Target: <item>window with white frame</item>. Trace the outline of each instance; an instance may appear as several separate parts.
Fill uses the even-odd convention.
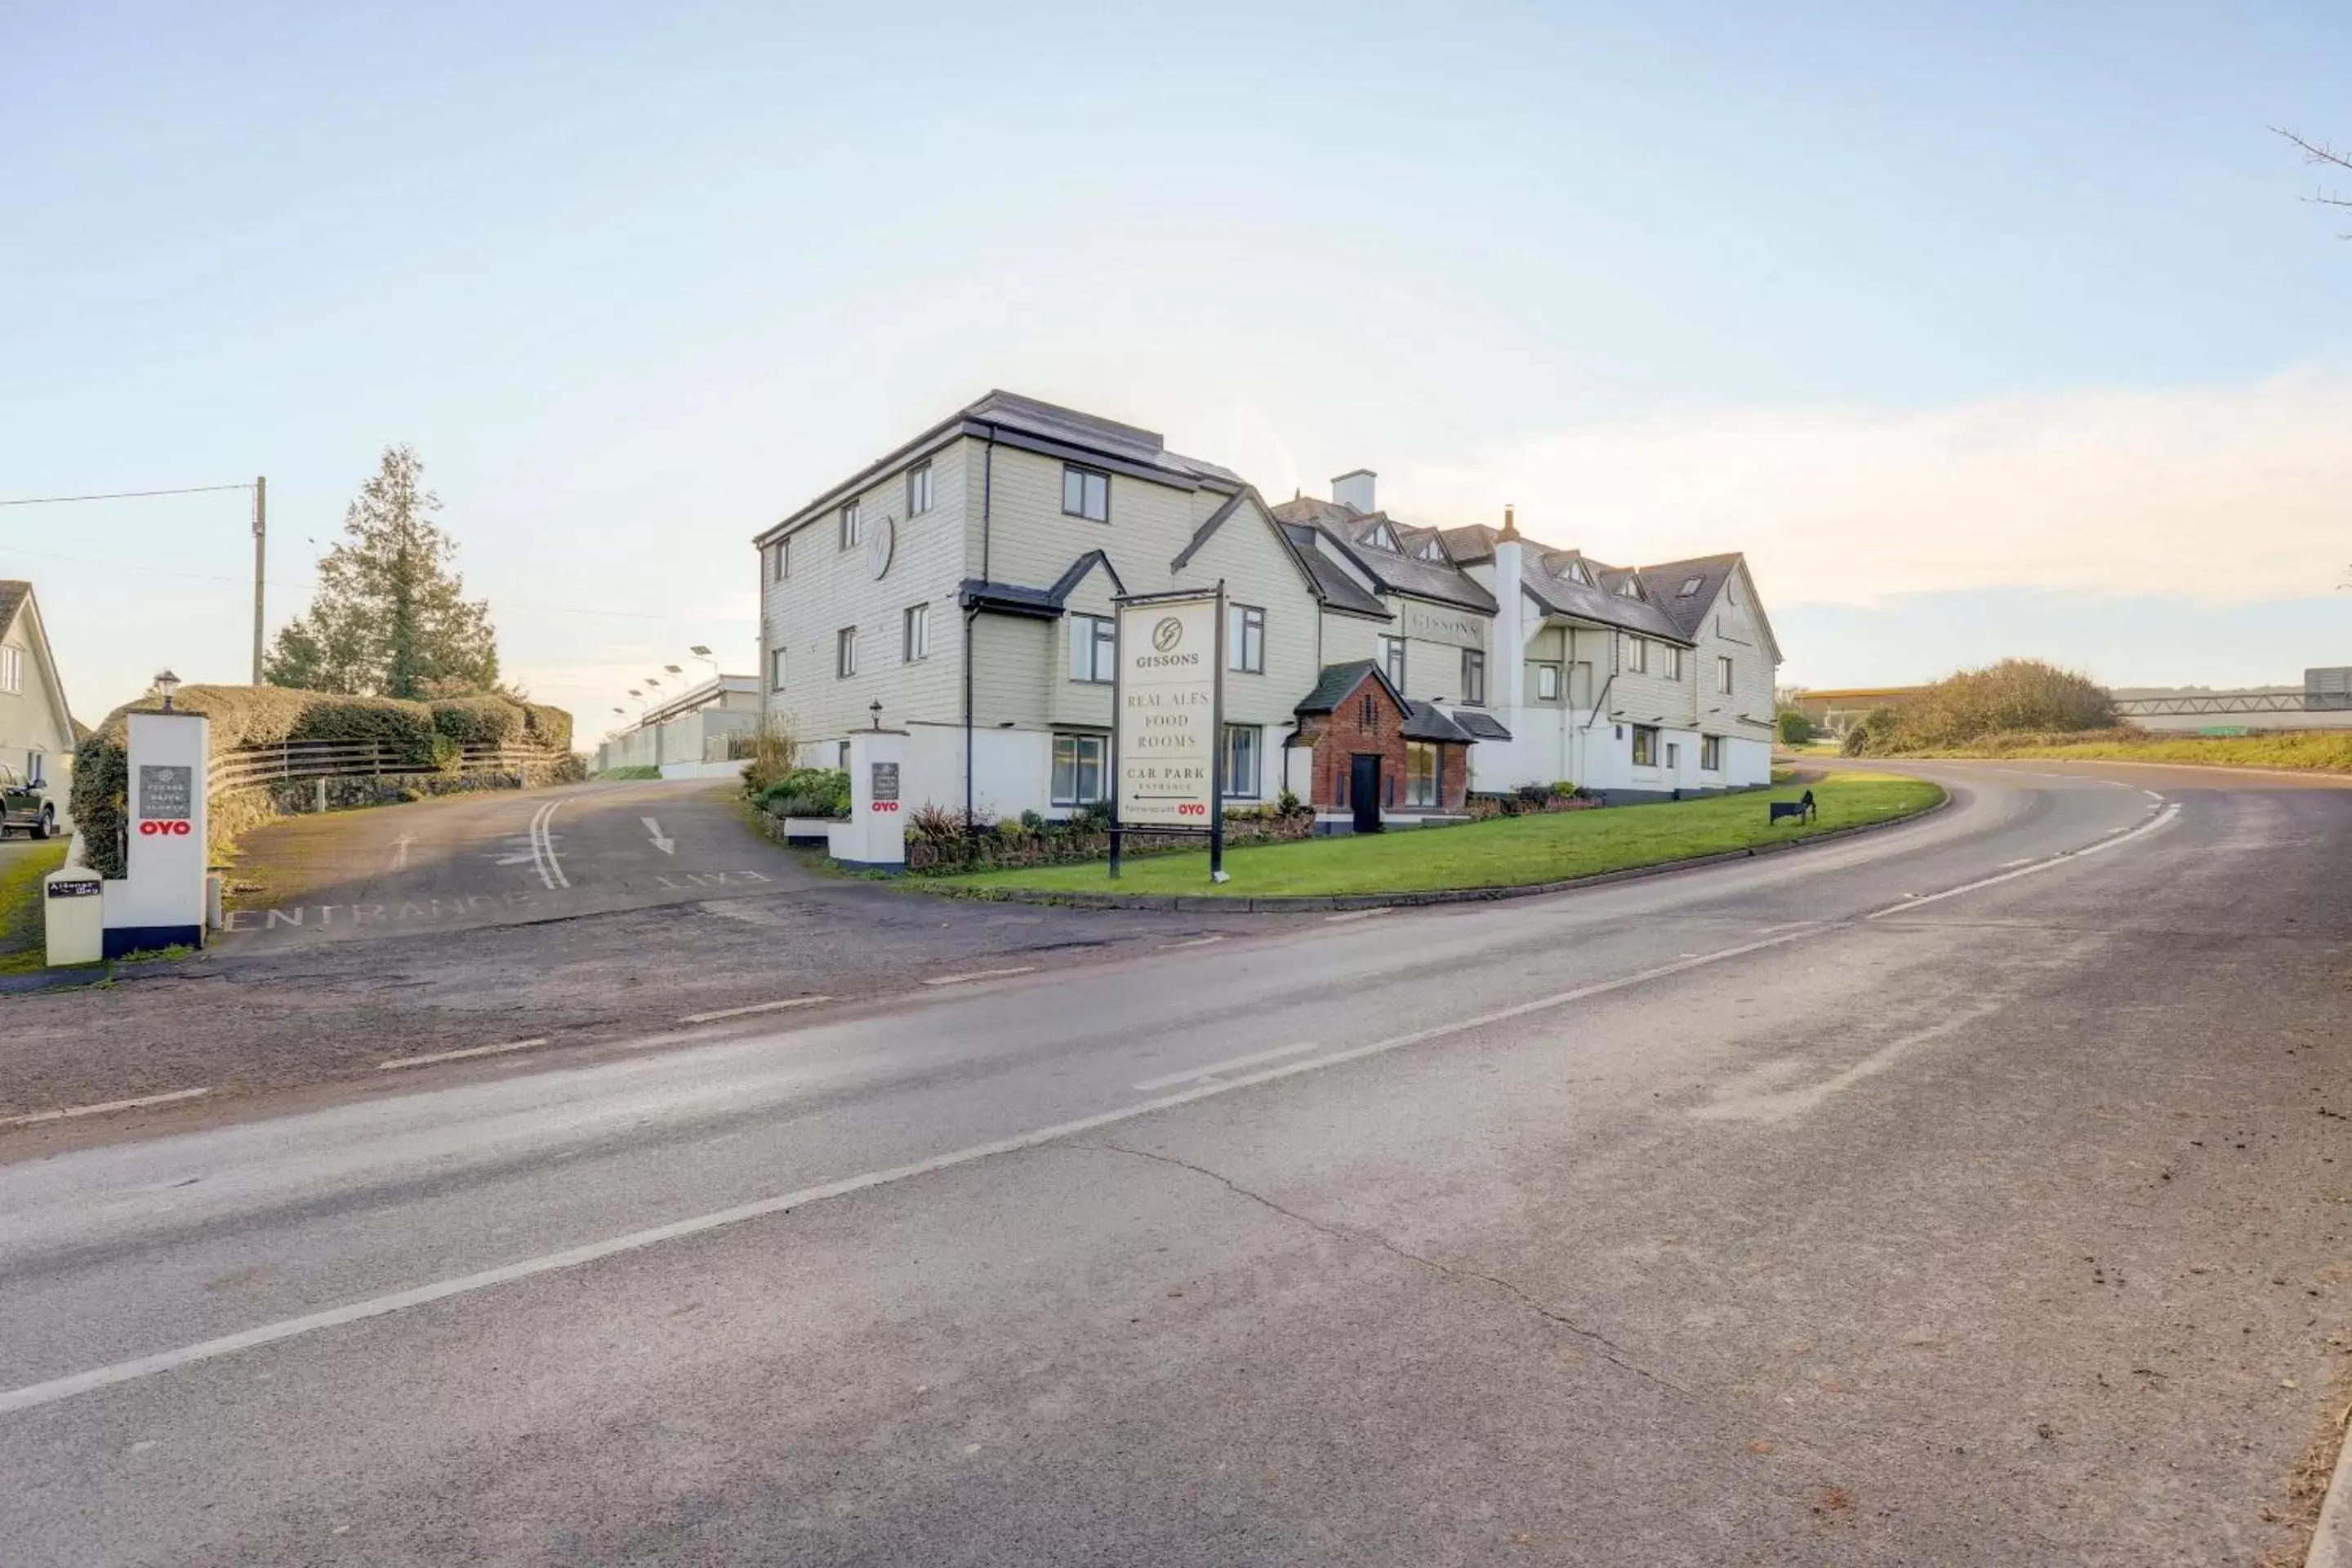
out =
[[[1227,649],[1227,667],[1230,670],[1245,673],[1264,673],[1265,612],[1262,608],[1234,605],[1228,606]]]
[[[1670,772],[1679,771],[1679,742],[1666,742],[1664,747],[1664,767]]]
[[[14,646],[0,645],[0,692],[21,693],[23,678],[21,649]]]
[[[1660,736],[1658,729],[1654,726],[1636,725],[1632,728],[1632,764],[1640,767],[1653,767],[1657,765]]]
[[[857,668],[857,630],[855,626],[840,628],[836,635],[836,678],[846,678],[856,675]]]
[[[1661,644],[1661,673],[1665,679],[1678,682],[1683,677],[1683,649],[1672,644]]]
[[[1626,639],[1625,660],[1624,668],[1628,673],[1640,674],[1647,673],[1649,666],[1647,639],[1629,635]]]
[[[1108,738],[1100,734],[1056,733],[1054,737],[1050,792],[1051,804],[1059,806],[1082,806],[1100,803],[1108,798],[1105,762]]]
[[[902,661],[909,663],[920,661],[928,658],[929,647],[928,604],[908,606],[902,613]]]
[[[910,468],[907,475],[907,513],[910,518],[929,511],[933,503],[933,475],[931,464],[926,461]]]
[[[1066,464],[1063,479],[1063,513],[1097,521],[1107,521],[1108,517],[1109,475],[1104,471]]]
[[[1557,701],[1560,695],[1561,666],[1555,662],[1541,662],[1535,665],[1535,693],[1538,700]]]
[[[1461,667],[1463,700],[1466,705],[1482,706],[1486,703],[1486,681],[1485,655],[1479,650],[1463,649]]]
[[[1708,735],[1701,737],[1699,767],[1703,772],[1718,773],[1722,770],[1723,737]]]
[[[780,647],[771,649],[771,689],[781,691],[786,688],[787,649]]]
[[[1260,795],[1262,730],[1259,726],[1229,724],[1223,730],[1222,794],[1228,799],[1257,799]]]
[[[1734,660],[1728,657],[1719,657],[1717,660],[1717,687],[1719,693],[1731,694],[1735,689],[1735,674]]]
[[[1423,742],[1408,742],[1406,745],[1405,805],[1433,808],[1440,804],[1441,763],[1440,749],[1435,743]]]
[[[852,501],[841,507],[839,514],[839,548],[845,551],[855,548],[862,542],[862,524],[859,502]]]
[[[771,569],[772,580],[778,582],[785,581],[790,575],[790,537],[777,541],[772,551]]]
[[[1080,615],[1070,616],[1070,679],[1077,681],[1108,684],[1113,680],[1115,665],[1115,626],[1111,618]]]
[[[1405,689],[1406,658],[1406,639],[1401,637],[1381,636],[1379,640],[1381,668],[1391,681],[1401,693]]]

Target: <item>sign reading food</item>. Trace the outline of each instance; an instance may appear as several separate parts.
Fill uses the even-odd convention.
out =
[[[1220,661],[1217,656],[1218,598],[1211,594],[1190,599],[1160,599],[1118,606],[1117,639],[1120,667],[1117,759],[1117,810],[1121,826],[1211,826],[1213,816]]]

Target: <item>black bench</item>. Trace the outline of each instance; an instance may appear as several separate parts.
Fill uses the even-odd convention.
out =
[[[1797,802],[1769,802],[1768,826],[1776,825],[1786,818],[1802,822],[1816,820],[1817,808],[1813,794],[1809,788]]]

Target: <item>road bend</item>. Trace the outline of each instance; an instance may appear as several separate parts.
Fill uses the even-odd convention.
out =
[[[887,1011],[800,1025],[788,1014],[723,1041],[0,1165],[0,1562],[21,1563],[1425,1563],[2245,1562],[2280,1544],[2281,1482],[2338,1407],[2352,1282],[2351,794],[2321,781],[2101,766],[1935,764],[1954,803],[1921,822],[1789,855],[1550,898],[1297,925],[1067,973],[953,975]]]

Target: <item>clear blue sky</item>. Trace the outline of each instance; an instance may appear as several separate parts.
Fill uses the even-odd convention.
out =
[[[1395,510],[1430,521],[1473,521],[1511,499],[1539,536],[1620,558],[1748,549],[1798,679],[1819,685],[1913,679],[2014,651],[2054,655],[2120,682],[2292,680],[2305,664],[2352,662],[2345,416],[2352,410],[2352,217],[2297,202],[2315,183],[2267,124],[2352,141],[2352,13],[2340,6],[2096,5],[877,7],[408,5],[378,10],[226,5],[13,7],[0,21],[0,497],[271,478],[275,623],[291,610],[383,444],[417,446],[515,673],[597,731],[620,687],[706,641],[751,667],[754,530],[919,426],[997,384],[1139,422],[1280,493],[1369,464]],[[39,585],[76,710],[94,719],[169,662],[186,679],[243,679],[247,637],[245,501],[236,497],[0,511],[0,571]]]

